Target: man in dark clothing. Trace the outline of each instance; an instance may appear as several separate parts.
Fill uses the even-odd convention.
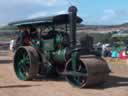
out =
[[[36,47],[34,46],[39,46],[39,38],[38,33],[36,28],[32,27],[30,29],[30,45]]]
[[[31,39],[38,39],[38,33],[36,29],[37,28],[31,27],[30,30],[30,35]]]
[[[21,46],[26,46],[30,45],[30,37],[28,29],[26,27],[22,27],[20,28],[19,29],[19,34],[16,40],[16,43],[14,47],[15,47],[14,50],[15,50]]]

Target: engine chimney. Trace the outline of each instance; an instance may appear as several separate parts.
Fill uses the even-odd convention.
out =
[[[76,46],[76,20],[77,12],[77,8],[75,6],[71,6],[68,10],[69,14],[70,28],[70,44],[71,42],[70,47],[72,48]]]

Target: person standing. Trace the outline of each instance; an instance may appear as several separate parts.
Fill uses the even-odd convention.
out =
[[[30,45],[30,36],[29,29],[27,27],[23,26],[19,28],[19,33],[17,38],[16,41],[14,48],[15,51],[17,49],[21,46],[26,46]]]

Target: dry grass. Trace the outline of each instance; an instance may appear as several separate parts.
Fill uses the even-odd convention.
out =
[[[106,57],[108,58],[104,58],[108,63],[109,64],[128,64],[128,60],[126,59],[122,60],[124,59],[114,58]]]

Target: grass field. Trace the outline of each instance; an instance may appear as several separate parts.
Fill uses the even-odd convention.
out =
[[[0,41],[9,41],[15,38],[15,36],[11,36],[5,35],[7,36],[3,35],[1,36],[0,37]]]
[[[108,57],[110,58],[104,58],[108,63],[109,64],[127,64],[128,62],[127,63],[128,60],[126,59],[113,58]]]

